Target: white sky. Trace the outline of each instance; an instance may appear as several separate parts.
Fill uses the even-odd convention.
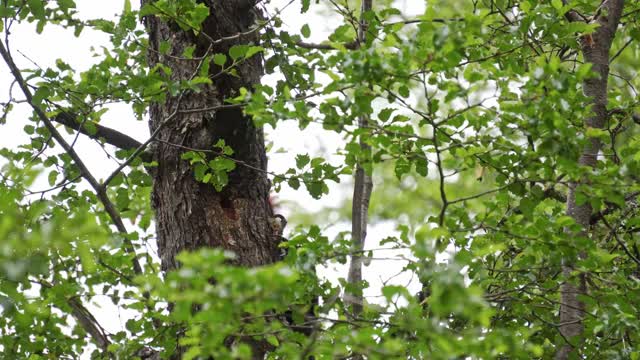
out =
[[[73,30],[65,30],[55,26],[46,26],[42,34],[36,34],[31,23],[12,26],[10,38],[11,51],[18,66],[22,68],[33,68],[32,60],[43,68],[53,66],[59,57],[78,71],[83,71],[100,59],[89,56],[91,47],[110,46],[107,36],[86,28],[78,39],[72,35]],[[294,121],[279,123],[276,131],[267,128],[268,139],[274,142],[274,149],[283,148],[287,152],[270,154],[269,171],[284,172],[290,167],[296,154],[305,153],[320,155],[330,160],[340,161],[339,157],[331,156],[337,147],[342,146],[343,140],[337,134],[321,131],[318,126],[311,126],[301,133]],[[333,27],[340,25],[339,21],[328,21],[325,16],[311,13],[300,16],[298,0],[291,5],[281,15],[286,27],[297,33],[302,26],[308,21],[312,31],[311,41],[319,42],[327,38]],[[136,121],[130,108],[125,104],[110,106],[108,112],[103,116],[101,124],[117,129],[141,141],[145,140],[149,135],[146,121]],[[331,186],[330,194],[317,201],[309,196],[304,188],[297,191],[284,187],[277,198],[288,201],[303,205],[306,210],[311,212],[340,203],[346,197],[351,197],[351,190],[343,186]],[[22,103],[10,114],[7,124],[0,126],[0,143],[2,147],[13,148],[28,141],[28,136],[21,131],[32,111]],[[104,179],[118,166],[113,161],[109,161],[102,150],[91,140],[80,135],[76,148],[97,178]],[[378,295],[382,281],[400,272],[405,263],[401,261],[374,261],[362,271],[372,287],[365,294],[372,296]],[[124,1],[75,0],[82,19],[105,18],[115,19],[122,8]],[[120,314],[109,302],[97,300],[93,306],[95,315],[108,331],[114,332],[122,329],[128,314]],[[393,223],[382,223],[370,228],[368,233],[367,248],[376,248],[380,240],[395,233]],[[397,0],[397,7],[410,17],[423,13],[426,3],[421,0]],[[0,101],[6,101],[12,79],[6,67],[3,63],[0,67]],[[346,276],[346,266],[335,265],[321,272],[328,278],[335,279]],[[330,227],[326,231],[330,238],[339,231],[350,230],[350,225],[345,223]],[[281,8],[290,0],[273,0],[269,6],[273,15],[275,8]],[[49,188],[47,181],[43,178],[34,185],[36,190]],[[407,285],[410,279],[406,276],[399,276],[392,283]],[[272,83],[276,76],[264,77],[263,82]],[[19,90],[16,86],[13,91],[14,97],[20,99]],[[390,251],[374,255],[378,257],[391,256]],[[289,210],[285,207],[280,211],[287,216]],[[411,284],[415,291],[417,283]],[[18,51],[26,55],[30,60],[21,55]],[[370,301],[376,302],[374,297]]]

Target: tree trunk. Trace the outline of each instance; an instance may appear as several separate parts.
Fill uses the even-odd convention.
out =
[[[164,272],[179,267],[176,256],[180,251],[211,247],[221,248],[236,253],[236,265],[255,266],[272,263],[278,259],[278,239],[270,225],[273,212],[269,202],[270,183],[266,175],[267,162],[263,130],[254,126],[253,121],[238,108],[219,109],[225,98],[235,97],[242,86],[248,89],[259,83],[263,70],[261,57],[255,56],[236,67],[238,77],[220,74],[220,68],[211,63],[210,75],[214,84],[205,86],[198,92],[187,91],[183,94],[167,98],[166,102],[152,105],[150,109],[150,128],[152,133],[157,131],[153,157],[158,165],[153,174],[154,179],[152,201],[156,216],[158,250]],[[203,56],[206,52],[227,54],[230,47],[241,43],[245,44],[259,41],[257,32],[240,36],[232,36],[249,31],[258,16],[255,1],[208,0],[210,14],[203,24],[202,34],[196,36],[192,30],[183,31],[175,22],[150,16],[145,19],[149,35],[149,57],[150,67],[163,63],[172,70],[172,80],[187,80],[197,73],[200,62],[197,58]],[[235,170],[229,174],[229,184],[220,193],[211,185],[196,181],[193,168],[181,155],[188,149],[211,149],[221,139],[234,150],[233,157],[237,165]],[[184,49],[195,45],[194,60],[181,59]],[[168,42],[170,49],[164,56],[160,51],[160,42]],[[218,106],[218,110],[194,111]],[[142,0],[143,5],[152,1]],[[230,40],[219,40],[231,36]]]
[[[237,256],[237,264],[248,266],[267,264],[276,261],[278,240],[271,229],[269,220],[273,215],[268,199],[270,184],[266,173],[267,163],[263,130],[254,126],[252,119],[244,115],[240,108],[232,108],[184,113],[179,111],[219,107],[227,97],[236,96],[240,87],[250,88],[259,83],[263,70],[261,60],[257,55],[237,67],[238,77],[218,74],[220,69],[212,64],[210,73],[215,82],[198,92],[187,92],[182,96],[169,97],[165,103],[152,105],[150,111],[150,128],[152,133],[161,127],[156,136],[157,144],[153,151],[158,165],[155,171],[152,202],[156,213],[158,249],[164,271],[178,267],[175,257],[178,252],[206,247],[217,247],[233,251]],[[184,50],[190,46],[196,46],[195,57],[203,56],[214,39],[213,53],[227,53],[229,48],[240,43],[256,42],[258,38],[256,33],[223,41],[216,40],[246,31],[254,24],[257,12],[252,1],[208,1],[210,14],[203,24],[203,35],[195,36],[192,31],[183,31],[174,23],[155,17],[147,17],[150,47],[150,67],[160,63],[172,68],[172,80],[187,80],[197,72],[198,60],[180,59]],[[220,138],[233,149],[237,167],[230,175],[228,185],[219,193],[213,186],[196,181],[190,163],[180,158],[187,148],[212,150]],[[170,43],[170,51],[165,56],[159,53],[161,40]],[[161,125],[178,108],[177,115]]]
[[[603,15],[596,18],[600,25],[593,34],[581,37],[582,51],[586,62],[590,63],[595,76],[584,81],[584,94],[591,98],[591,108],[593,115],[585,120],[585,128],[604,128],[608,116],[607,111],[607,82],[609,74],[609,53],[622,12],[623,4],[622,0],[603,1]],[[562,345],[556,355],[556,359],[561,360],[568,359],[574,348],[578,346],[584,329],[582,320],[585,313],[585,304],[577,297],[587,294],[586,278],[584,273],[577,275],[573,274],[576,259],[565,258],[563,265],[563,275],[569,279],[561,287],[560,325],[559,330],[563,337],[571,343]],[[573,183],[570,187],[567,199],[567,214],[584,228],[580,236],[590,237],[589,231],[592,208],[589,202],[577,206],[575,195],[577,184]],[[583,150],[578,162],[580,166],[596,167],[598,154],[601,150],[602,144],[598,138],[592,138]],[[582,258],[586,256],[584,252],[577,255]]]

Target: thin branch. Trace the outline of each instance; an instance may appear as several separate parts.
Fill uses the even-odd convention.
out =
[[[135,139],[125,134],[113,129],[104,126],[94,122],[92,122],[92,126],[95,127],[95,131],[89,131],[86,126],[82,126],[80,122],[77,121],[76,115],[73,114],[66,111],[63,111],[51,119],[51,120],[73,129],[90,138],[96,140],[102,139],[107,143],[120,149],[127,150],[135,149],[140,147],[141,143]],[[146,162],[151,161],[151,154],[145,153],[141,153],[141,158]]]
[[[77,120],[77,115],[69,112],[61,108],[56,104],[52,104],[60,109],[61,113],[51,118],[51,120],[73,129],[95,140],[103,140],[107,143],[119,149],[126,150],[136,149],[135,155],[132,155],[126,162],[113,172],[116,175],[134,159],[138,154],[144,162],[152,162],[152,154],[144,151],[150,142],[154,141],[155,137],[153,134],[143,143],[117,130],[92,122],[92,124],[95,128],[95,132],[91,132]],[[178,110],[178,114],[187,114],[242,108],[250,103],[247,102],[235,104],[225,104],[209,107],[190,109],[182,109]],[[291,98],[289,101],[300,101],[317,96],[322,95],[323,91],[317,91],[312,93]],[[345,90],[351,87],[349,86],[338,90]],[[109,181],[106,181],[102,184],[107,184],[113,179],[109,179]]]
[[[569,9],[564,15],[566,19],[570,22],[580,22],[580,21],[584,22],[588,22],[588,18],[580,13],[573,9]],[[562,2],[563,6],[567,6],[568,2],[567,0],[562,0]]]
[[[434,18],[429,20],[423,19],[416,19],[406,20],[394,22],[383,23],[384,26],[392,26],[400,24],[410,25],[411,24],[428,23],[426,22],[436,23],[440,23],[444,24],[454,22],[463,22],[466,20],[463,18]],[[486,16],[493,14],[491,13]]]
[[[162,121],[158,127],[144,143],[140,144],[132,154],[110,174],[104,182],[100,186],[103,191],[105,191],[109,183],[127,166],[139,155],[143,153],[148,146],[155,138],[161,129],[178,114],[178,110],[180,103],[181,95],[180,97],[175,110],[163,121]]]
[[[105,331],[94,316],[91,313],[82,303],[77,296],[73,296],[66,299],[68,304],[71,308],[71,312],[73,316],[80,325],[94,340],[99,348],[103,351],[107,351],[108,346],[110,345],[110,341]],[[38,280],[37,283],[42,286],[50,289],[55,286],[43,280]]]
[[[155,141],[169,146],[187,151],[202,152],[200,153],[210,154],[224,158],[232,161],[238,165],[245,167],[249,169],[269,175],[275,179],[287,181],[291,179],[296,179],[300,182],[306,185],[319,184],[325,183],[321,180],[310,180],[300,175],[291,175],[289,176],[262,169],[252,165],[244,161],[234,158],[219,151],[208,149],[195,148],[170,142],[165,140],[157,139]]]
[[[326,50],[337,50],[340,48],[335,45],[322,43],[320,44],[304,42],[305,41],[299,41],[295,43],[296,46],[307,49]],[[345,48],[351,50],[357,49],[359,46],[357,41],[352,42],[340,44]]]
[[[633,42],[634,38],[632,36],[611,58],[610,60],[610,64],[613,63],[616,58],[620,56],[625,49]]]
[[[398,24],[402,24],[406,25],[429,22],[445,24],[455,22],[462,22],[466,19],[462,18],[435,18],[430,20],[420,19],[415,19],[399,21],[395,22],[383,23],[382,26],[393,26]],[[310,43],[302,41],[299,41],[295,43],[296,46],[307,49],[326,50],[338,50],[337,46],[331,44],[319,43],[321,44],[314,43]],[[359,46],[359,41],[352,41],[352,42],[340,44],[345,48],[351,50],[357,49]],[[486,16],[493,14],[491,13]]]
[[[619,225],[619,224],[614,227],[611,226],[608,222],[604,216],[602,220],[606,227],[609,228],[610,232],[609,239],[614,238],[616,241],[622,248],[627,255],[632,260],[638,265],[640,265],[640,259],[634,256],[624,242],[620,239],[616,230],[616,229]]]
[[[435,135],[437,131],[437,127],[434,127],[434,146],[436,154],[436,165],[438,170],[439,178],[439,187],[440,197],[442,204],[441,210],[439,214],[439,218],[438,225],[442,227],[444,224],[445,217],[446,215],[446,211],[450,203],[448,201],[445,189],[445,179],[444,172],[442,164],[441,156],[441,152],[438,145],[437,139]]]

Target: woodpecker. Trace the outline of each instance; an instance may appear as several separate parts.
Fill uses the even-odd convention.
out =
[[[287,222],[284,216],[279,214],[275,214],[274,216],[269,219],[269,222],[274,236],[281,238],[283,234],[284,228],[286,227],[287,223]]]
[[[283,237],[283,231],[287,224],[286,218],[282,215],[276,213],[273,217],[269,218],[269,223],[271,228],[273,232],[273,236],[278,240],[278,243],[281,243],[287,241],[287,239]],[[287,249],[281,247],[279,255],[278,255],[281,260],[285,258],[287,254]]]

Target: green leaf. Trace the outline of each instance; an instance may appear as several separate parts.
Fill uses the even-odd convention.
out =
[[[252,46],[250,47],[249,47],[244,56],[247,58],[250,58],[256,54],[264,51],[264,48],[260,46]]]
[[[193,58],[193,54],[195,50],[195,46],[189,46],[185,48],[181,56],[187,59],[191,59]]]
[[[193,9],[188,12],[189,17],[189,23],[196,29],[201,29],[201,25],[204,21],[208,17],[210,13],[209,6],[203,3],[198,3]]]
[[[245,56],[249,50],[250,47],[247,45],[233,45],[229,50],[229,55],[233,61],[239,60],[240,58],[245,57]]]
[[[267,342],[272,345],[276,347],[280,345],[280,343],[277,337],[273,335],[267,335],[266,338]]]
[[[51,91],[50,87],[45,85],[41,85],[33,94],[32,99],[32,103],[36,106],[40,106],[44,100],[49,98],[51,95]]]
[[[49,172],[48,177],[48,182],[50,186],[54,186],[56,184],[57,178],[59,174],[58,171],[54,170],[53,170]]]
[[[301,33],[303,37],[308,38],[310,37],[311,32],[308,24],[304,24],[301,29]]]
[[[379,113],[378,116],[379,120],[384,122],[388,120],[393,112],[396,110],[392,108],[384,108],[386,109],[382,109]]]
[[[588,127],[586,131],[586,136],[590,138],[601,138],[599,139],[606,140],[610,136],[607,130],[597,128],[589,127]]]
[[[407,98],[410,96],[410,91],[408,87],[404,85],[403,85],[399,87],[398,92],[402,97]]]
[[[61,10],[66,11],[70,9],[76,8],[76,5],[74,0],[57,0],[57,3]]]
[[[227,59],[226,55],[220,53],[216,53],[213,58],[215,64],[219,66],[223,67],[227,60]]]
[[[428,168],[429,164],[427,160],[427,159],[420,157],[414,161],[415,165],[416,172],[420,175],[424,177],[428,176]]]
[[[198,357],[202,354],[202,350],[201,347],[197,346],[191,346],[187,350],[182,357],[186,360],[192,360]]]
[[[394,170],[395,174],[398,179],[401,179],[403,175],[408,173],[411,169],[411,162],[405,158],[400,158],[396,160],[396,161]]]
[[[28,0],[27,2],[29,6],[29,8],[31,12],[36,18],[40,19],[44,19],[45,15],[45,8],[46,2],[41,0]]]
[[[299,169],[303,169],[310,161],[310,157],[307,155],[309,154],[298,154],[296,157],[296,167]]]
[[[308,11],[310,6],[310,0],[301,0],[301,13],[304,13]]]
[[[297,190],[300,186],[300,182],[298,178],[296,177],[290,177],[287,182],[290,187],[295,190]]]

